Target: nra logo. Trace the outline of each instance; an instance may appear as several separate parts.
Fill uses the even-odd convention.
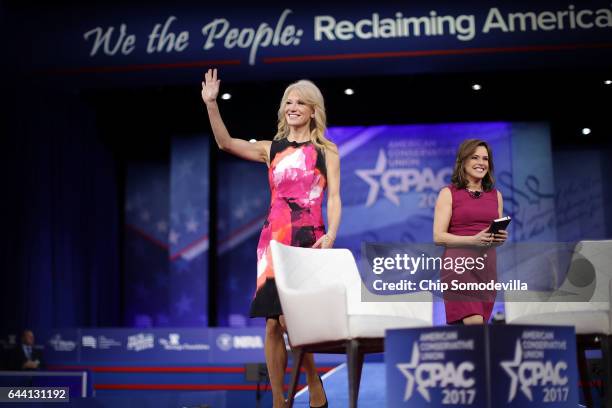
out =
[[[220,349],[224,351],[228,351],[232,349],[263,349],[264,346],[262,337],[257,335],[255,336],[250,336],[246,335],[242,336],[234,336],[224,333],[217,337],[217,345]]]

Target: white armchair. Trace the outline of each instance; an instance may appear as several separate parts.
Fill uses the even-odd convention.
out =
[[[589,380],[585,354],[586,349],[601,348],[606,379],[605,391],[606,407],[612,408],[612,359],[610,346],[612,342],[612,240],[605,241],[581,241],[575,247],[570,266],[565,280],[557,291],[550,293],[533,291],[526,295],[531,299],[537,299],[542,301],[517,301],[514,294],[507,293],[505,300],[506,322],[510,324],[566,325],[572,325],[576,328],[578,352],[578,360],[581,380]],[[585,399],[588,406],[592,406],[591,394],[585,391]],[[586,291],[592,295],[592,299],[586,299],[580,294]],[[525,293],[519,296],[525,298]]]
[[[291,247],[272,241],[271,246],[276,283],[286,323],[289,338],[294,354],[292,380],[289,392],[289,406],[292,406],[303,356],[305,352],[324,353],[346,353],[349,379],[349,407],[356,407],[363,360],[366,353],[384,351],[384,335],[386,329],[431,326],[433,321],[433,306],[431,293],[420,292],[404,296],[401,302],[388,301],[391,297],[368,294],[368,302],[362,302],[363,285],[354,258],[348,249],[318,249]]]

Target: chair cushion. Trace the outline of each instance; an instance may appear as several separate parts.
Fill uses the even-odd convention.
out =
[[[523,315],[506,323],[512,324],[529,324],[546,325],[575,326],[576,334],[586,334],[599,333],[608,335],[611,334],[610,321],[610,314],[605,311],[579,311],[573,312],[570,311],[561,313],[547,313]]]
[[[349,338],[380,338],[385,336],[385,330],[389,329],[404,328],[427,327],[431,327],[431,323],[423,320],[412,318],[392,316],[370,315],[348,315]]]

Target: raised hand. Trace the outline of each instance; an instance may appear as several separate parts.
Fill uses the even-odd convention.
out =
[[[209,69],[205,75],[205,79],[202,83],[202,89],[201,94],[203,102],[207,104],[215,102],[219,92],[220,79],[217,79],[217,69]]]

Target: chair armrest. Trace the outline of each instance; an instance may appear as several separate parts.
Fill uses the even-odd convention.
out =
[[[298,346],[347,338],[349,333],[348,328],[346,290],[342,284],[338,283],[309,290],[284,289],[283,293],[279,293],[288,331],[289,338],[292,346]]]

